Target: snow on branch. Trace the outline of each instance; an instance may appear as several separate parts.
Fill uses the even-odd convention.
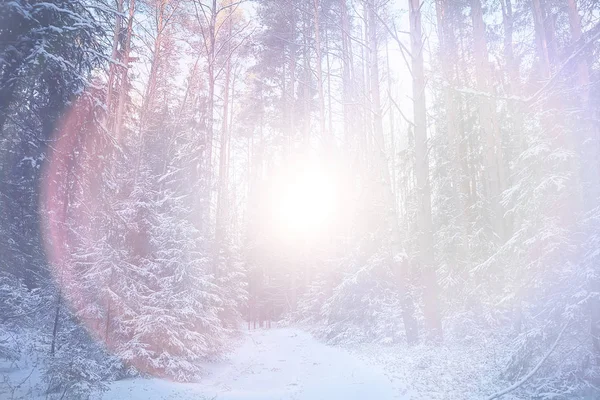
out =
[[[521,386],[526,382],[534,375],[553,352],[556,348],[564,332],[568,326],[568,323],[566,323],[561,330],[555,341],[550,349],[546,354],[534,368],[524,377],[519,381],[508,387],[502,390],[497,392],[486,398],[486,400],[491,400],[499,398],[515,390]]]

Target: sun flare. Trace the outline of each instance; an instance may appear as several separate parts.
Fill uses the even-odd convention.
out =
[[[279,173],[271,190],[271,205],[272,223],[280,234],[289,235],[316,235],[328,229],[334,222],[339,201],[338,184],[332,171],[319,163],[313,162],[305,162],[290,168],[285,168]]]

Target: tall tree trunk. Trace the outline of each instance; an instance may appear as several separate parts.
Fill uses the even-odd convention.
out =
[[[547,17],[546,0],[532,0],[532,9],[534,20],[537,47],[540,81],[540,86],[544,85],[551,77],[553,70],[556,65],[556,57],[553,40],[555,35],[554,30],[553,17]],[[563,129],[564,119],[556,117],[564,112],[564,107],[563,102],[556,90],[549,90],[542,102],[538,102],[541,107],[540,112],[541,124],[548,137],[551,138],[553,145],[557,147],[563,147],[573,152],[575,145],[573,137],[564,133],[568,130]],[[578,207],[580,207],[582,199],[578,198]],[[572,164],[571,168],[576,168]]]
[[[590,73],[587,61],[581,55],[577,60],[576,69],[576,77],[580,100],[580,119],[577,131],[573,134],[578,138],[577,143],[581,159],[580,174],[584,189],[583,197],[584,211],[588,212],[596,206],[598,201],[600,184],[598,176],[598,164],[597,157],[600,146],[597,125],[589,121],[589,117],[594,114],[589,105],[589,95]],[[590,334],[596,365],[600,365],[600,298],[591,298],[588,306],[590,321]],[[576,0],[568,0],[568,8],[571,38],[573,45],[579,42],[582,37],[581,22]],[[590,278],[588,283],[589,293],[600,292],[600,282],[596,279]]]
[[[327,28],[325,31],[325,37],[326,59],[327,88],[327,92],[328,104],[327,106],[328,110],[327,114],[328,118],[328,129],[327,129],[329,137],[333,140],[333,134],[334,136],[333,127],[333,114],[332,101],[331,78],[331,66],[329,48],[329,36]]]
[[[485,24],[483,18],[483,12],[480,0],[471,0],[471,14],[473,26],[475,67],[477,86],[478,90],[486,94],[478,97],[478,107],[479,121],[483,130],[484,142],[485,185],[487,198],[490,204],[490,211],[493,228],[501,243],[506,239],[505,234],[503,212],[500,201],[500,196],[505,187],[504,180],[502,139],[498,121],[495,102],[488,95],[491,91],[491,74],[488,57]]]
[[[115,124],[115,135],[117,143],[120,143],[121,139],[125,112],[126,108],[129,85],[128,81],[131,46],[131,42],[133,34],[133,26],[136,4],[135,0],[129,0],[129,10],[127,26],[127,30],[125,36],[121,58],[122,65],[121,72],[120,85],[118,99]]]
[[[291,134],[294,138],[296,134],[296,111],[295,107],[296,93],[296,74],[297,52],[297,47],[295,42],[296,36],[296,25],[295,10],[292,10],[292,19],[291,26],[289,50],[290,54],[289,66],[290,80],[287,90],[287,98],[289,113],[289,122],[290,136]]]
[[[521,95],[521,88],[519,72],[519,67],[514,55],[513,35],[514,27],[514,21],[512,0],[501,0],[501,7],[502,11],[504,36],[503,41],[503,51],[505,59],[505,65],[507,85],[506,89],[509,96],[517,98]],[[521,102],[517,100],[511,100],[507,101],[508,117],[510,124],[510,131],[519,136],[511,138],[512,146],[506,147],[504,169],[509,171],[508,160],[514,159],[515,155],[522,153],[526,148],[526,139],[522,132],[524,131],[523,124],[523,113],[521,109]],[[510,214],[505,220],[506,237],[511,237],[514,229],[514,215]],[[512,183],[510,173],[506,179],[506,187],[511,187]]]
[[[455,222],[460,234],[461,239],[457,246],[456,258],[452,261],[455,268],[469,260],[467,241],[469,208],[467,204],[469,195],[468,191],[469,185],[463,181],[468,178],[468,173],[465,169],[462,161],[466,156],[461,143],[462,137],[458,119],[458,104],[453,91],[456,86],[455,74],[457,51],[453,27],[450,16],[450,6],[448,0],[436,0],[436,12],[441,55],[440,59],[444,84],[443,88],[445,112],[449,162],[451,167],[450,174],[450,180],[452,184],[452,196],[455,209]]]
[[[422,273],[424,292],[424,311],[427,330],[432,340],[441,341],[443,337],[438,301],[438,288],[433,253],[433,235],[429,170],[425,88],[425,83],[423,59],[423,45],[420,0],[409,0],[409,11],[412,63],[412,79],[413,111],[415,143],[415,167],[417,186],[417,201],[419,206],[417,220],[418,226],[419,262]]]
[[[139,169],[141,165],[145,147],[146,137],[146,131],[148,127],[152,106],[157,103],[156,94],[158,81],[159,63],[162,56],[163,42],[165,23],[165,7],[168,0],[162,0],[158,7],[156,19],[156,24],[157,34],[154,40],[152,51],[152,58],[150,62],[150,71],[142,102],[140,113],[140,117],[138,133],[139,137],[139,144],[136,162],[135,176],[136,182],[139,173]]]
[[[228,57],[225,68],[225,80],[223,92],[223,114],[220,144],[219,167],[219,176],[217,204],[216,238],[217,246],[221,248],[222,242],[226,236],[226,227],[228,216],[228,204],[227,200],[228,192],[228,176],[227,172],[228,166],[227,159],[228,155],[229,133],[229,98],[231,75],[231,40],[228,41]],[[229,38],[231,38],[232,30],[231,16],[230,14],[228,25]]]
[[[162,0],[157,11],[157,26],[156,24],[157,34],[154,40],[152,51],[152,58],[150,62],[150,71],[142,103],[140,115],[140,124],[143,135],[143,128],[147,126],[149,114],[152,105],[157,103],[156,94],[158,81],[159,61],[162,57],[163,41],[165,25],[164,17],[165,17],[164,13],[167,0]]]
[[[306,13],[303,13],[302,19],[303,57],[304,80],[303,85],[303,115],[304,123],[303,127],[304,129],[303,137],[305,146],[308,147],[311,139],[311,105],[312,101],[311,90],[312,77],[311,76],[312,72],[310,62],[311,55],[310,53],[308,24],[306,20]]]
[[[375,154],[369,146],[369,139],[372,134],[372,121],[371,123],[372,114],[370,101],[370,70],[369,51],[364,44],[361,47],[361,55],[360,59],[361,63],[361,72],[362,106],[362,118],[360,126],[357,130],[359,135],[359,147],[361,152],[363,152],[365,161],[365,165],[369,165],[371,155]],[[362,43],[368,43],[369,39],[368,29],[367,4],[366,2],[372,0],[365,0],[364,25],[362,31]]]
[[[342,49],[341,55],[342,69],[342,106],[344,134],[344,138],[347,143],[350,143],[352,139],[352,126],[351,121],[353,120],[352,113],[353,106],[351,106],[352,100],[351,92],[352,84],[352,76],[351,71],[352,65],[351,54],[351,47],[352,45],[350,37],[350,25],[348,13],[348,8],[346,0],[339,0]]]
[[[580,89],[580,94],[582,101],[582,105],[586,108],[589,98],[589,90],[588,86],[590,81],[589,67],[584,57],[578,57],[577,64],[577,83]],[[574,44],[580,41],[582,37],[581,19],[580,18],[576,0],[567,0],[568,4],[568,10],[570,27],[572,43]]]
[[[200,115],[204,115],[205,118],[203,128],[196,139],[197,141],[197,152],[195,162],[192,171],[193,175],[192,182],[196,186],[198,202],[197,206],[199,211],[194,220],[194,224],[198,230],[204,234],[208,234],[207,230],[209,225],[212,195],[212,165],[214,130],[214,111],[216,76],[216,40],[217,4],[217,0],[212,0],[209,5],[202,6],[209,10],[203,13],[205,19],[204,23],[208,24],[208,29],[202,31],[203,38],[206,52],[207,84],[207,92],[206,104],[201,105]]]
[[[580,176],[583,182],[584,191],[583,196],[584,211],[589,211],[596,206],[598,197],[600,196],[600,179],[598,176],[598,165],[597,156],[600,150],[600,142],[598,136],[598,126],[591,118],[594,113],[590,106],[589,98],[590,72],[589,66],[587,61],[584,57],[579,56],[576,61],[576,83],[578,91],[579,109],[576,123],[576,127],[573,133],[575,144],[582,160],[580,164]],[[576,0],[568,0],[568,11],[572,45],[574,46],[582,40],[582,27]]]
[[[114,100],[115,91],[118,91],[116,87],[117,83],[117,76],[121,67],[116,64],[122,61],[119,49],[119,45],[122,26],[123,0],[117,0],[116,4],[117,8],[113,33],[113,39],[111,55],[111,60],[109,65],[106,102],[108,125],[109,131],[114,131],[116,118],[116,105],[117,101]]]
[[[209,176],[209,182],[208,186],[210,187],[210,180],[212,165],[212,151],[214,132],[214,110],[216,75],[215,77],[216,57],[216,33],[217,11],[217,0],[213,0],[212,3],[209,27],[209,35],[208,73],[209,83],[208,91],[207,130],[207,135],[206,146],[207,150],[206,161],[207,172]]]
[[[402,313],[407,342],[411,344],[418,342],[418,328],[412,299],[408,291],[408,276],[406,256],[402,243],[402,237],[399,225],[396,203],[392,189],[388,163],[385,151],[380,93],[377,24],[377,0],[366,0],[365,4],[367,21],[368,56],[370,85],[370,109],[365,110],[372,115],[372,128],[374,136],[373,151],[374,162],[381,177],[380,181],[382,186],[383,204],[387,214],[385,219],[389,225],[391,236],[391,257],[390,262],[397,278],[398,288],[402,297]]]
[[[538,48],[538,57],[540,76],[541,80],[546,80],[550,78],[550,64],[547,39],[544,24],[543,10],[541,0],[532,0],[532,7],[537,46]]]
[[[392,93],[392,72],[390,66],[389,48],[387,40],[385,44],[386,58],[387,86],[389,109],[388,115],[389,119],[389,135],[390,149],[391,181],[391,186],[395,199],[394,205],[397,206],[397,198],[396,159],[395,123],[394,114],[394,110],[392,106],[393,101],[394,101]]]
[[[229,187],[229,182],[236,183],[236,170],[231,168],[232,163],[231,148],[231,132],[233,131],[235,103],[236,77],[238,74],[233,68],[229,74],[234,76],[230,77],[230,84],[231,88],[229,98],[230,98],[229,111],[228,110],[229,119],[227,131],[227,138],[226,147],[227,149],[225,174],[228,186],[227,191],[228,194],[226,206],[231,207],[231,211],[226,210],[226,224],[231,215],[231,232],[240,232],[238,225],[238,211],[237,202],[230,203],[229,200],[237,198],[237,186],[234,184]]]
[[[320,11],[319,6],[320,0],[313,0],[314,33],[315,37],[316,65],[317,85],[319,104],[320,139],[327,143],[328,141],[326,130],[325,108],[325,104],[323,83],[322,60],[322,55],[320,25],[320,20],[319,15]]]
[[[108,126],[114,134],[116,145],[120,147],[122,140],[122,134],[125,114],[129,91],[129,69],[131,46],[131,42],[133,34],[133,25],[136,5],[135,0],[128,1],[128,13],[126,31],[122,32],[122,14],[124,7],[124,0],[119,0],[117,4],[119,13],[116,18],[114,36],[113,50],[112,55],[113,59],[122,65],[111,65],[109,72],[108,90],[107,97],[107,106],[109,122]],[[112,321],[111,309],[112,307],[112,300],[109,293],[113,290],[115,269],[115,266],[110,266],[110,278],[106,292],[104,301],[106,309],[106,313],[104,323],[104,337],[107,347],[111,345],[110,329]],[[115,153],[111,165],[111,174],[115,174],[115,169],[119,155]],[[140,167],[136,163],[136,168]]]
[[[501,5],[503,18],[504,40],[503,38],[504,53],[508,79],[508,91],[510,95],[515,95],[519,93],[519,74],[518,67],[515,61],[513,40],[514,20],[512,2],[514,0],[501,0]]]

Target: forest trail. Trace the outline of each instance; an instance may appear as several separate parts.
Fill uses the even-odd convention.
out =
[[[187,384],[179,384],[157,379],[137,379],[115,382],[103,396],[103,400],[139,399],[157,400],[162,399],[267,400],[285,399],[296,400],[350,400],[377,399],[382,400],[403,399],[383,370],[363,360],[358,356],[343,349],[329,346],[320,342],[307,333],[296,329],[288,328],[276,328],[278,329],[246,331],[240,346],[221,362],[208,364],[205,367],[207,374],[201,383]]]

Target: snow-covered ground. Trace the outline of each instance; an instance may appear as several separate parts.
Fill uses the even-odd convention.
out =
[[[297,328],[273,328],[275,329],[246,331],[231,353],[221,361],[204,365],[205,374],[199,382],[185,384],[154,378],[137,378],[108,383],[108,391],[94,395],[92,400],[121,400],[132,399],[155,400],[179,399],[184,400],[344,400],[361,399],[386,400],[390,399],[409,400],[460,400],[483,399],[509,384],[497,381],[506,362],[503,352],[491,343],[485,346],[433,346],[421,345],[408,348],[400,345],[355,344],[346,346],[329,346],[305,331]],[[35,360],[24,360],[14,363],[0,363],[0,399],[44,399],[42,376]],[[512,393],[505,396],[502,400],[513,400],[527,397]]]
[[[221,362],[206,365],[206,375],[201,383],[182,384],[156,379],[133,379],[112,383],[109,390],[103,394],[102,400],[118,400],[133,399],[156,400],[162,399],[267,400],[284,399],[297,400],[408,399],[403,393],[403,388],[393,381],[384,370],[357,353],[326,345],[315,339],[308,333],[292,328],[279,328],[268,330],[257,330],[246,332],[242,344]]]

